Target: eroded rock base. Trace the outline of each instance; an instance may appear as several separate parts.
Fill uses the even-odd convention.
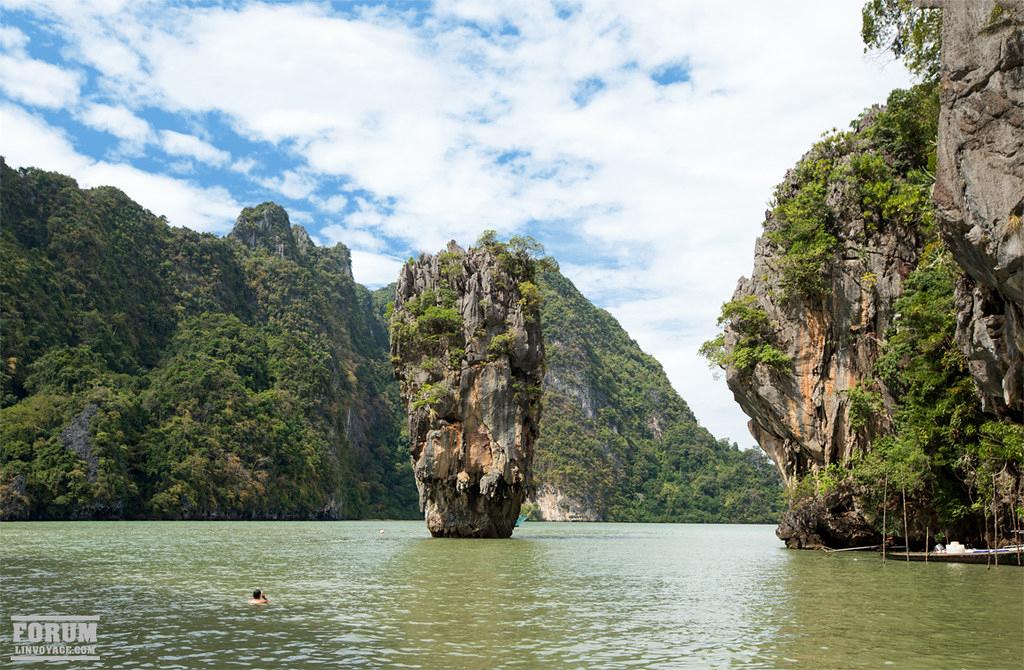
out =
[[[775,533],[790,548],[799,549],[844,548],[880,544],[881,537],[866,520],[856,501],[852,487],[845,485],[824,495],[818,495],[794,502],[783,516]]]

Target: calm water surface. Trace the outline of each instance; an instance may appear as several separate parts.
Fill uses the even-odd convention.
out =
[[[1019,670],[1024,667],[1024,568],[888,562],[864,555],[785,551],[768,526],[527,523],[512,540],[447,540],[430,538],[422,522],[220,523],[153,522],[8,523],[0,525],[0,655],[6,665],[12,650],[10,614],[100,614],[97,668],[276,668],[369,667],[446,668],[983,668]],[[272,603],[260,608],[246,604],[248,593],[257,586],[267,591]]]

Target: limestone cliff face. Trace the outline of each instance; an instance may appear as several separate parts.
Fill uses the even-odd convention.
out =
[[[572,496],[556,486],[542,483],[538,488],[530,501],[536,506],[538,520],[550,521],[596,522],[601,520],[601,515],[593,502],[585,498]]]
[[[284,208],[272,202],[266,202],[254,207],[246,208],[240,213],[232,230],[228,237],[238,239],[250,248],[261,248],[282,258],[296,260],[299,254],[299,248],[295,233]],[[300,237],[305,248],[310,240],[304,230]]]
[[[927,241],[934,238],[929,222],[928,186],[924,170],[907,168],[907,161],[892,151],[880,132],[882,109],[868,111],[849,133],[839,134],[816,145],[786,177],[775,193],[780,205],[766,214],[764,233],[756,242],[753,276],[739,280],[731,305],[741,305],[743,317],[725,321],[722,359],[730,389],[747,415],[752,436],[774,461],[787,484],[832,464],[843,464],[892,430],[893,394],[875,372],[887,330],[899,316],[894,310],[907,276],[916,266]],[[792,547],[863,545],[876,534],[857,507],[857,492],[850,487],[826,500],[814,499],[790,506],[776,533]],[[826,250],[810,260],[803,250],[813,245]],[[896,205],[881,205],[871,195],[880,192]]]
[[[787,484],[795,477],[831,464],[844,462],[856,452],[865,448],[871,439],[890,430],[891,395],[882,383],[874,379],[873,368],[879,356],[885,332],[894,319],[894,303],[902,293],[902,281],[916,265],[923,244],[915,228],[881,228],[866,220],[848,181],[836,180],[829,183],[827,197],[829,227],[838,244],[822,269],[826,289],[816,296],[801,295],[798,289],[784,289],[783,266],[785,251],[772,237],[782,224],[774,212],[767,212],[763,235],[756,241],[754,266],[751,278],[740,278],[733,300],[751,299],[766,314],[772,330],[771,345],[787,354],[792,363],[783,370],[759,364],[746,370],[726,365],[727,383],[744,412],[751,417],[748,427],[757,442],[775,462]],[[851,390],[857,388],[876,394],[882,404],[864,423],[851,418]],[[725,328],[726,350],[733,350],[742,336],[735,326]],[[795,171],[789,172],[779,191],[785,193],[801,188]],[[851,157],[834,155],[839,173]],[[804,157],[803,161],[820,160],[818,148]]]
[[[759,365],[751,370],[726,369],[726,378],[735,398],[751,419],[748,426],[753,437],[777,465],[785,482],[831,463],[843,463],[871,439],[890,430],[888,413],[880,412],[860,429],[851,421],[849,391],[858,387],[880,392],[887,408],[892,400],[884,386],[873,381],[872,369],[880,354],[882,337],[893,318],[893,304],[901,294],[902,280],[915,265],[919,250],[915,238],[891,234],[871,234],[865,239],[853,232],[862,226],[851,220],[851,235],[842,240],[841,254],[828,268],[831,292],[819,300],[786,300],[779,291],[777,263],[781,251],[764,236],[756,241],[753,277],[739,280],[733,299],[753,296],[775,325],[775,346],[792,358],[792,371],[783,373]],[[726,329],[726,342],[729,347],[739,338],[736,331]],[[770,215],[765,226],[770,231],[775,222]]]
[[[966,274],[958,288],[958,340],[967,358],[986,410],[1021,422],[1024,417],[1024,160],[1024,2],[979,0],[940,2],[943,12],[941,95],[936,183],[934,192],[938,220],[944,239]]]
[[[391,353],[408,411],[410,445],[421,508],[433,536],[478,537],[509,537],[530,486],[531,469],[540,416],[541,383],[544,375],[544,350],[540,326],[539,295],[533,283],[533,262],[525,255],[494,244],[464,251],[452,242],[446,251],[434,256],[425,255],[403,267],[397,284],[391,324]]]

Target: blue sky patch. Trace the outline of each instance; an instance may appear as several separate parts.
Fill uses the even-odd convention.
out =
[[[592,76],[576,82],[571,97],[578,107],[584,107],[588,105],[596,95],[606,88],[606,83],[600,78],[596,76]]]
[[[655,83],[661,86],[668,86],[673,84],[689,82],[691,69],[688,62],[684,61],[664,64],[652,72],[650,76]]]

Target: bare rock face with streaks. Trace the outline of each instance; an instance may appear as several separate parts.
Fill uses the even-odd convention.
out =
[[[541,385],[544,375],[544,350],[540,326],[539,291],[534,283],[535,263],[526,251],[491,241],[465,251],[452,242],[444,252],[407,263],[400,272],[391,319],[391,357],[408,411],[410,447],[421,507],[431,535],[450,537],[509,537],[530,487],[531,469],[540,416]]]
[[[893,394],[875,372],[887,330],[897,317],[895,306],[904,289],[904,280],[918,263],[926,235],[922,215],[928,208],[928,188],[895,175],[891,177],[915,204],[904,221],[896,216],[885,218],[866,205],[865,164],[887,174],[897,175],[896,161],[879,145],[874,127],[877,108],[863,115],[851,132],[839,134],[816,145],[786,177],[775,193],[779,203],[809,203],[801,214],[799,208],[782,206],[766,213],[763,235],[757,240],[752,276],[740,279],[732,299],[733,317],[725,320],[720,363],[736,400],[750,419],[749,430],[760,446],[775,462],[787,486],[832,464],[843,464],[868,449],[873,440],[892,432]],[[790,507],[776,532],[790,547],[853,546],[872,533],[849,492],[829,500],[816,500],[813,507]],[[799,233],[798,216],[819,216],[823,252],[816,261],[801,260],[795,239]],[[811,269],[792,270],[801,262]]]
[[[957,288],[958,318],[957,336],[987,411],[1018,421],[1024,420],[1024,184],[1024,4],[1021,0],[926,2],[943,8],[941,91],[935,196],[938,223],[947,245],[966,274]]]
[[[774,344],[792,360],[792,372],[783,372],[761,365],[745,370],[726,368],[727,383],[744,412],[752,418],[747,425],[754,439],[775,462],[785,483],[834,463],[844,463],[873,439],[892,430],[888,411],[877,412],[861,425],[851,414],[850,391],[872,389],[885,407],[892,407],[891,394],[874,377],[873,368],[880,355],[883,336],[893,319],[895,302],[902,293],[902,280],[915,266],[919,251],[915,238],[886,233],[862,241],[854,235],[843,241],[842,257],[831,267],[831,290],[823,298],[787,300],[778,291],[775,263],[779,260],[778,249],[763,237],[756,242],[753,278],[741,278],[733,298],[755,297],[757,306],[766,312],[774,330]],[[736,331],[726,328],[726,343],[730,347],[741,337]],[[769,216],[768,229],[774,224]]]
[[[786,253],[773,237],[783,224],[776,212],[767,212],[763,235],[756,240],[753,275],[740,279],[732,299],[747,302],[765,316],[770,344],[790,360],[782,369],[761,364],[745,367],[726,365],[727,383],[744,412],[751,417],[748,427],[756,441],[776,463],[785,482],[833,463],[843,463],[877,437],[892,430],[888,408],[893,398],[873,373],[887,329],[893,321],[895,301],[903,294],[903,280],[916,266],[923,244],[915,226],[881,228],[866,220],[850,184],[838,179],[829,182],[826,202],[836,247],[821,270],[823,289],[808,295],[800,285],[787,287],[783,269]],[[851,416],[851,392],[870,390],[881,404],[865,422]],[[818,147],[803,158],[801,162],[833,161],[839,173],[851,159],[841,149]],[[796,169],[788,174],[778,192],[792,194],[804,187]],[[725,328],[726,349],[734,350],[744,336],[742,326],[732,325]],[[862,127],[869,125],[871,116],[862,121]]]

